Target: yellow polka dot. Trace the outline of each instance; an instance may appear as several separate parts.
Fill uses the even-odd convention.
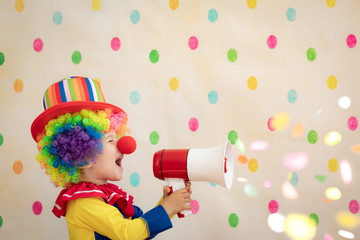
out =
[[[254,172],[253,173],[257,171],[258,169],[258,161],[255,159],[250,159],[248,163],[248,170],[249,168],[250,172]]]
[[[270,124],[270,125],[273,129],[280,130],[284,130],[288,125],[290,120],[290,116],[288,114],[284,113],[280,113],[276,114]]]
[[[14,87],[13,85],[15,92],[20,93],[23,89],[23,81],[20,79],[16,79],[14,83]]]
[[[333,8],[335,6],[336,2],[336,0],[326,0],[326,3],[329,8]]]
[[[334,76],[329,76],[327,82],[328,88],[332,90],[336,88],[337,84],[337,78]]]
[[[255,90],[257,87],[257,83],[258,85],[256,77],[252,76],[248,78],[247,84],[249,89],[251,90]]]
[[[23,165],[21,161],[19,160],[18,160],[14,162],[13,166],[13,170],[15,174],[19,174],[21,173],[23,169]]]
[[[328,167],[331,172],[336,172],[338,168],[338,162],[335,158],[331,158],[333,159],[330,159],[328,163]]]
[[[173,10],[177,9],[179,5],[179,1],[177,0],[169,0],[169,7]]]
[[[351,213],[343,211],[341,211],[336,214],[336,219],[339,225],[346,228],[355,228],[359,226],[360,220],[359,222],[360,218],[359,217]]]
[[[177,90],[179,86],[179,82],[177,78],[175,77],[174,77],[170,79],[169,82],[169,86],[172,91],[176,91]]]
[[[257,4],[257,0],[247,0],[247,4],[250,9],[254,9],[255,8]]]
[[[94,11],[96,11],[100,10],[101,6],[101,0],[92,0],[92,7]]]
[[[15,10],[20,13],[24,10],[24,1],[22,0],[16,0],[15,5]]]

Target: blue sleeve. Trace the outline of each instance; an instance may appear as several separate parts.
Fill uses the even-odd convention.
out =
[[[150,236],[148,239],[152,239],[154,237],[159,233],[169,229],[172,228],[172,224],[170,219],[162,205],[158,205],[158,206],[152,209],[141,216],[139,217],[146,223]],[[139,208],[135,206],[134,206],[134,208]],[[136,212],[138,210],[135,210],[135,214]]]

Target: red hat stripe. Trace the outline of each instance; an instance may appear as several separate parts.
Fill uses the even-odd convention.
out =
[[[61,97],[59,83],[57,83],[55,84],[54,85],[55,94],[54,92],[55,101],[55,105],[56,104],[62,103],[62,99]]]
[[[89,90],[90,90],[92,89],[88,89],[87,82],[86,84],[86,79],[82,77],[81,79],[82,87],[85,99],[84,97],[85,102],[86,101],[90,101],[91,100],[89,94]]]

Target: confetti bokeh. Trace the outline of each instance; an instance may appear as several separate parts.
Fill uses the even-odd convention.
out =
[[[77,75],[90,77],[101,83],[106,101],[122,108],[128,113],[131,135],[137,140],[138,150],[124,159],[125,170],[122,181],[115,183],[135,197],[135,203],[145,211],[150,210],[162,196],[162,187],[166,183],[155,178],[152,172],[152,157],[155,152],[164,148],[206,148],[223,144],[229,139],[234,155],[234,177],[231,191],[213,183],[192,182],[192,215],[184,219],[173,218],[173,229],[158,235],[156,239],[325,239],[360,239],[359,191],[360,151],[360,94],[360,47],[358,42],[360,35],[360,5],[358,1],[323,0],[319,1],[267,1],[263,0],[191,1],[178,0],[160,1],[104,1],[100,0],[80,1],[11,0],[0,3],[0,92],[0,239],[68,239],[66,221],[51,215],[53,204],[60,190],[53,186],[34,158],[37,147],[30,134],[30,124],[42,111],[42,97],[46,88],[54,82],[69,76]]]

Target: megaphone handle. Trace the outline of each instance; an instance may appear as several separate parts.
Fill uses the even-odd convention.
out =
[[[185,187],[185,183],[183,179],[179,178],[165,178],[169,186],[171,191],[170,193],[172,193],[176,191]],[[178,213],[177,214],[179,218],[183,218],[192,214],[191,210],[184,210]]]

